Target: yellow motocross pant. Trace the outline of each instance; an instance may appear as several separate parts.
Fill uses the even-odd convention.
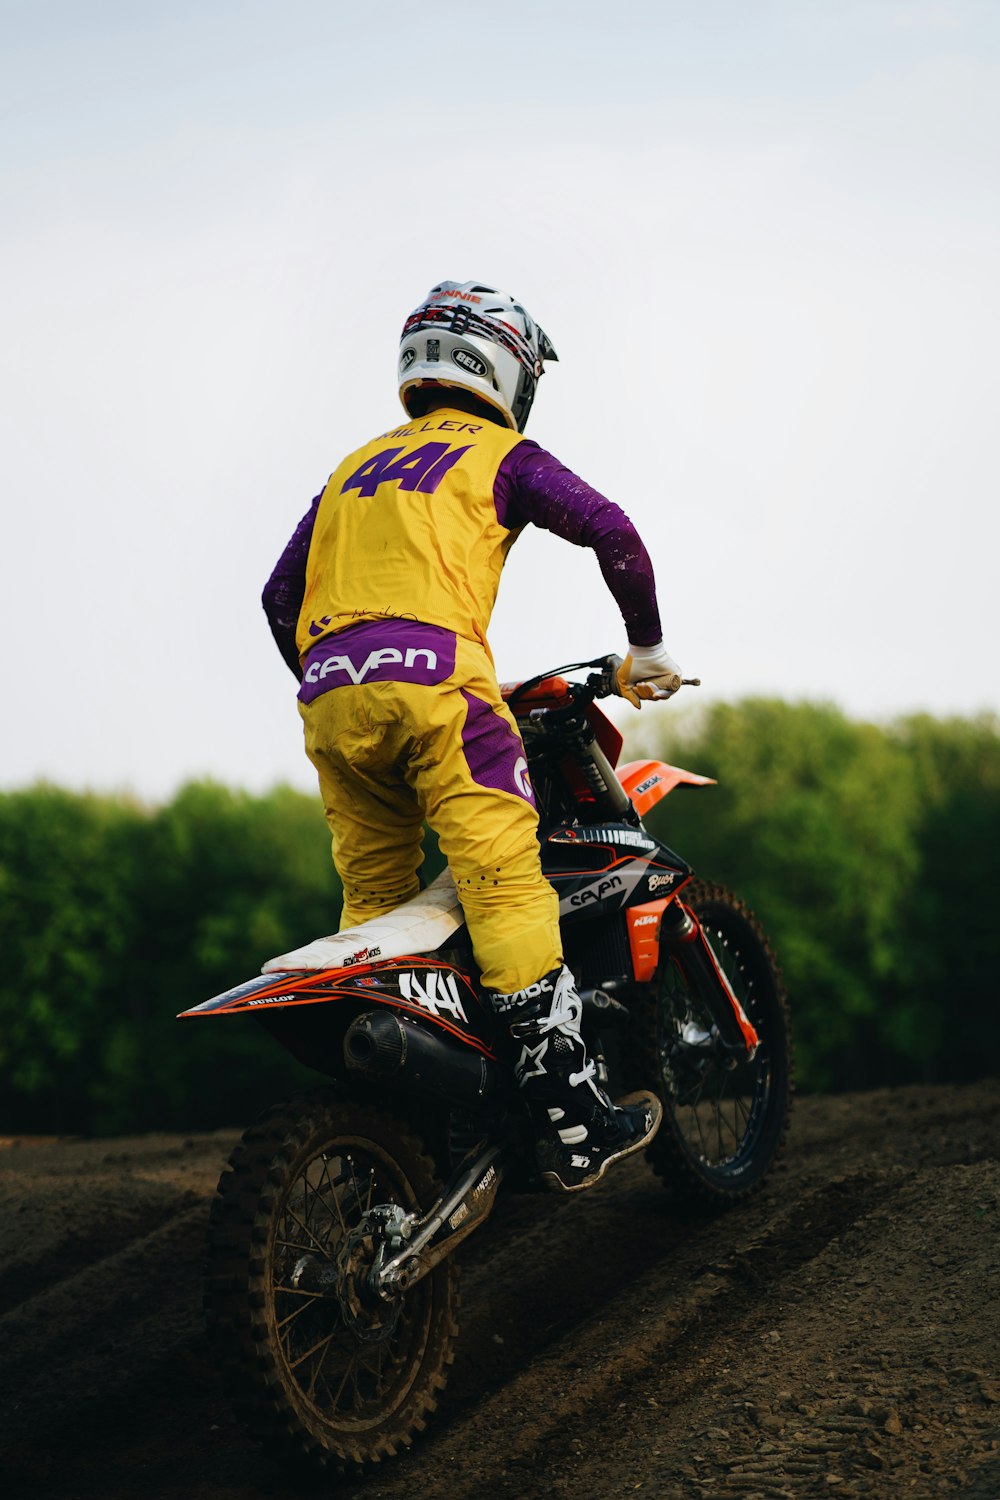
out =
[[[535,806],[523,746],[512,715],[502,700],[492,662],[482,646],[438,628],[400,620],[369,622],[326,637],[306,655],[300,702],[307,754],[317,770],[337,869],[345,892],[341,930],[386,913],[418,893],[424,818],[434,829],[455,881],[484,986],[506,994],[525,988],[562,963],[557,896],[541,870]]]

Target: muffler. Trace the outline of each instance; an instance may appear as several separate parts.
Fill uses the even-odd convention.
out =
[[[344,1059],[348,1070],[369,1080],[395,1080],[410,1085],[418,1085],[456,1104],[478,1103],[495,1093],[500,1075],[497,1064],[482,1054],[422,1027],[388,1008],[360,1014],[350,1025],[344,1039]]]

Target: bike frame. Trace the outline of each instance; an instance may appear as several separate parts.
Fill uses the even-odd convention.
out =
[[[619,976],[581,973],[584,1025],[597,1029],[615,1005],[606,992],[654,984],[666,963],[674,962],[715,1021],[717,1050],[734,1060],[754,1055],[758,1038],[681,892],[693,875],[690,866],[645,828],[642,816],[679,786],[712,786],[713,780],[657,760],[635,760],[615,769],[623,737],[593,700],[610,692],[616,658],[602,658],[583,686],[553,674],[503,688],[522,733],[539,807],[543,871],[559,895],[561,927],[571,968],[573,946],[587,939],[596,921],[624,932],[627,945]],[[182,1018],[248,1014],[257,1017],[299,1060],[338,1079],[353,1073],[371,1082],[430,1090],[454,1106],[477,1107],[492,1099],[509,1103],[517,1097],[511,1077],[498,1061],[497,1027],[467,943],[459,935],[439,951],[384,958],[359,954],[345,967],[260,975],[182,1013]],[[396,1297],[425,1275],[489,1216],[501,1183],[523,1148],[515,1138],[487,1139],[459,1162],[434,1206],[423,1216],[373,1208],[370,1226],[381,1248],[369,1284],[379,1298]],[[326,1290],[322,1267],[303,1267],[302,1286]]]

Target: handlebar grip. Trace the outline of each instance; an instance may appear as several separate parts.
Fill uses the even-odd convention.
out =
[[[604,660],[603,669],[599,672],[591,673],[587,680],[587,685],[597,698],[622,695],[617,673],[623,664],[623,658],[616,655],[608,655]],[[676,693],[681,686],[701,686],[701,678],[683,678],[677,673],[663,674],[659,684],[671,694]],[[638,687],[640,683],[633,683],[632,687]]]

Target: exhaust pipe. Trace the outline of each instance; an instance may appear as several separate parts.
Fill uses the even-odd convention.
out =
[[[344,1059],[348,1070],[369,1080],[395,1079],[408,1084],[418,1084],[453,1103],[466,1104],[483,1101],[495,1092],[500,1074],[497,1064],[482,1054],[418,1026],[388,1008],[360,1014],[350,1025],[344,1039]]]

